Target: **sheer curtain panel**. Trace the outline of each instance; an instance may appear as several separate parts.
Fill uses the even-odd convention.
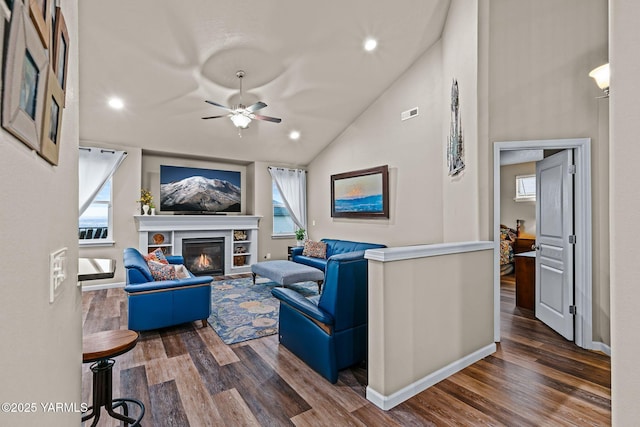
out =
[[[297,227],[306,230],[307,221],[306,198],[306,171],[299,169],[289,169],[270,167],[268,169],[276,185],[282,196],[286,208]]]
[[[112,176],[126,156],[127,152],[91,147],[79,147],[79,216],[83,214],[108,179]]]

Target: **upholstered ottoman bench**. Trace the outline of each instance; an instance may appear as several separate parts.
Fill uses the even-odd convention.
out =
[[[295,283],[307,281],[315,281],[318,285],[318,293],[320,293],[322,284],[324,280],[324,273],[319,269],[305,265],[285,260],[276,260],[272,261],[267,261],[256,263],[251,265],[251,269],[253,276],[253,282],[255,285],[256,274],[270,279],[282,286],[286,286]]]

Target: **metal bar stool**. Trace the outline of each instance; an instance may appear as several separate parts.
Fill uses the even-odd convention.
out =
[[[112,399],[112,368],[115,362],[112,358],[127,352],[135,347],[139,336],[137,332],[129,330],[115,330],[100,332],[83,337],[83,363],[95,362],[90,368],[93,373],[93,405],[87,410],[88,414],[82,416],[82,422],[95,418],[91,426],[96,426],[100,416],[103,405],[109,415],[132,426],[139,426],[145,412],[144,405],[139,400],[128,398]],[[140,408],[140,415],[135,419],[128,416],[128,409],[127,402],[136,405]],[[122,415],[114,410],[121,407]]]

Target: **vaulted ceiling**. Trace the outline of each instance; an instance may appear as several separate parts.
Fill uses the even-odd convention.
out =
[[[439,39],[445,22],[450,0],[350,1],[248,0],[83,0],[79,2],[80,86],[80,141],[102,142],[139,147],[146,151],[247,162],[257,160],[305,166],[351,123],[423,53]],[[255,120],[240,134],[228,117],[202,121],[205,116],[227,114],[224,110],[204,102],[208,100],[230,106],[239,103],[237,70],[244,70],[242,105],[262,101],[268,104],[259,114],[283,118],[280,124]],[[124,109],[112,110],[106,103],[113,95],[123,99]],[[378,41],[378,48],[370,52],[363,50],[363,42],[370,37]],[[301,132],[299,140],[290,140],[289,135],[293,129]]]

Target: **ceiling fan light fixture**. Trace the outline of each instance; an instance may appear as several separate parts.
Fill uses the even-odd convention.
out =
[[[205,102],[227,111],[229,114],[201,117],[204,119],[214,119],[224,117],[228,117],[239,131],[239,135],[241,136],[240,129],[246,129],[253,119],[258,120],[280,123],[282,120],[279,118],[267,116],[254,113],[268,106],[265,102],[259,101],[246,107],[242,102],[242,80],[245,74],[241,69],[236,74],[239,80],[239,104],[235,105],[231,108],[206,99]]]
[[[238,113],[231,115],[230,118],[233,123],[237,128],[246,129],[251,121],[249,117],[242,114],[236,114]]]

